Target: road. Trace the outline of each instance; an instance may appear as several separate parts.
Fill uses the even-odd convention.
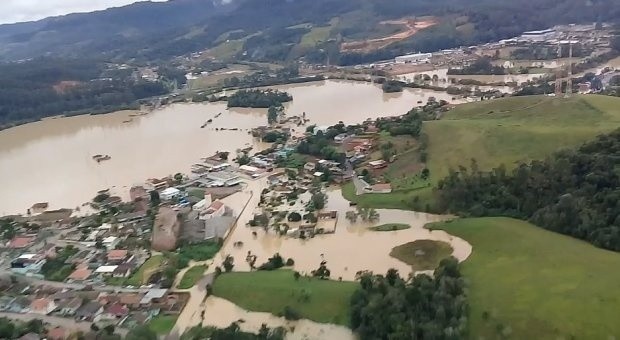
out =
[[[244,228],[246,221],[253,219],[254,208],[258,206],[260,199],[262,189],[267,186],[267,181],[263,178],[250,183],[243,193],[253,193],[239,215],[236,222],[231,229],[220,251],[214,257],[213,262],[207,270],[202,280],[192,288],[184,291],[190,293],[191,297],[187,304],[178,318],[174,328],[171,333],[177,336],[182,333],[187,329],[202,323],[202,312],[204,309],[204,301],[206,297],[206,283],[213,283],[215,267],[221,263],[226,254],[222,253],[226,246],[232,241],[230,236],[234,234],[234,230],[240,226]]]
[[[66,289],[81,290],[87,287],[83,284],[72,283],[68,283],[44,280],[18,275],[11,275],[11,272],[4,271],[1,275],[5,277],[13,277],[19,281],[32,285],[43,285],[56,288],[62,289]],[[148,291],[148,288],[140,288],[132,289],[115,286],[98,286],[94,285],[90,286],[96,291],[115,292],[143,293]]]
[[[33,313],[25,314],[4,312],[0,312],[0,317],[4,317],[12,320],[27,321],[38,319],[46,323],[64,328],[68,330],[78,331],[82,331],[87,332],[91,330],[91,322],[78,322],[71,318],[66,318],[53,316],[34,314]],[[127,335],[127,330],[120,328],[116,328],[115,332],[123,336]]]

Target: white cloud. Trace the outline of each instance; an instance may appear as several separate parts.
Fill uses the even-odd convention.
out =
[[[47,17],[61,15],[78,12],[88,12],[113,7],[121,6],[136,2],[138,0],[0,0],[0,23],[10,23],[37,20]],[[150,0],[153,1],[167,1],[165,0]]]

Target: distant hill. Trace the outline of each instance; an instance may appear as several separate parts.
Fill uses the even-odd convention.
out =
[[[427,51],[511,37],[525,30],[543,28],[563,23],[619,20],[620,10],[616,0],[527,0],[516,2],[488,0],[269,0],[175,0],[163,3],[142,2],[108,10],[50,18],[35,22],[6,25],[0,25],[0,59],[11,60],[47,55],[79,57],[88,56],[103,56],[120,60],[135,58],[147,61],[165,59],[207,49],[234,43],[236,48],[228,48],[228,58],[268,61],[295,60],[302,56],[313,61],[324,61],[328,57],[334,62],[345,64],[392,57],[397,54],[413,51]],[[404,34],[402,40],[397,39],[376,51],[340,52],[341,43],[390,36],[407,29],[404,25],[386,24],[381,21],[422,16],[438,17],[437,24],[423,29],[414,35]]]

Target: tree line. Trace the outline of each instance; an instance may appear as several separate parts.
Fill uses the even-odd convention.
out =
[[[469,170],[462,166],[457,170],[450,170],[449,175],[438,183],[438,207],[440,211],[456,213],[466,216],[507,216],[527,220],[541,227],[587,241],[598,247],[620,252],[620,160],[620,128],[611,133],[602,135],[574,150],[562,150],[543,160],[537,160],[521,164],[510,172],[502,165],[490,171],[480,171],[473,160]]]
[[[293,99],[291,95],[286,92],[269,89],[265,90],[255,89],[249,89],[247,90],[240,90],[228,97],[228,107],[244,107],[259,108],[280,107],[283,103],[291,101]]]
[[[458,262],[454,257],[442,260],[432,277],[425,274],[417,275],[407,280],[400,277],[396,269],[389,269],[385,276],[368,273],[363,273],[360,278],[360,287],[354,293],[351,299],[351,326],[359,335],[361,340],[398,340],[421,339],[464,339],[466,334],[468,307],[465,290],[465,283],[458,268]]]
[[[0,64],[0,127],[32,121],[45,117],[64,114],[101,113],[130,108],[138,108],[137,100],[167,93],[166,87],[160,82],[150,82],[132,78],[132,72],[116,72],[102,62],[91,60],[76,59],[39,58],[26,61]]]

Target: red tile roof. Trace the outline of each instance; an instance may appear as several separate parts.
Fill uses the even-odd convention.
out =
[[[17,236],[12,239],[9,243],[8,247],[11,248],[15,249],[24,248],[28,246],[34,241],[34,237],[26,236]]]

